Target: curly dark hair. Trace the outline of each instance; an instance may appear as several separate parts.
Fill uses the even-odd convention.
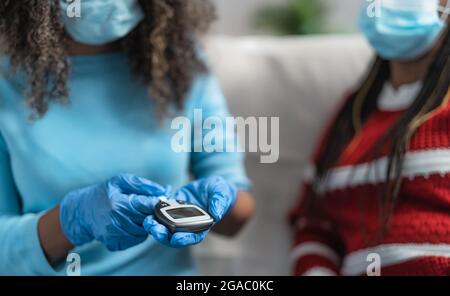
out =
[[[210,0],[139,0],[146,15],[144,20],[137,28],[121,41],[124,50],[130,56],[130,67],[135,76],[149,87],[151,98],[155,101],[162,111],[167,110],[168,105],[174,105],[178,108],[182,108],[184,100],[196,75],[206,71],[206,66],[199,56],[195,35],[206,31],[215,17],[214,7]],[[10,57],[13,69],[23,70],[29,79],[29,86],[25,95],[31,108],[38,117],[45,115],[51,102],[67,103],[69,95],[67,84],[70,73],[67,44],[67,37],[60,13],[60,0],[43,1],[39,0],[0,0],[0,37],[3,53]]]

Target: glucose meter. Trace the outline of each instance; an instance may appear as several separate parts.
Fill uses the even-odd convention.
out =
[[[157,221],[167,227],[172,233],[177,232],[191,232],[193,233],[208,230],[213,224],[214,220],[206,211],[199,207],[179,200],[169,199],[165,197],[161,197],[159,202],[155,208],[155,216]]]

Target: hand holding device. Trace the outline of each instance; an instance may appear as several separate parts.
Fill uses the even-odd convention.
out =
[[[221,220],[233,206],[237,197],[237,189],[220,177],[210,177],[187,184],[175,193],[171,203],[161,204],[155,212],[155,215],[151,215],[144,220],[144,227],[156,240],[165,245],[176,248],[189,246],[197,244],[204,240],[210,227]],[[197,228],[193,227],[195,223],[199,223],[202,227]],[[181,211],[182,208],[189,208],[188,212]],[[209,215],[213,220],[210,225],[208,219]],[[177,230],[182,230],[185,232],[177,232]],[[169,212],[171,209],[176,211]],[[154,216],[158,213],[158,217]]]
[[[159,202],[156,206],[154,211],[156,220],[168,228],[172,233],[179,232],[190,232],[194,233],[208,230],[213,224],[214,220],[206,211],[199,207],[179,200],[169,199],[165,197],[161,197]]]
[[[60,221],[63,232],[73,245],[80,246],[95,239],[103,243],[107,249],[112,251],[123,250],[143,242],[149,234],[143,229],[142,224],[145,218],[152,213],[155,206],[159,201],[159,197],[168,193],[165,188],[148,180],[131,175],[119,175],[104,183],[74,191],[66,195],[60,206]]]
[[[196,205],[206,210],[213,218],[215,222],[220,221],[229,211],[235,204],[237,196],[237,189],[221,177],[216,176],[198,180],[184,186],[175,193],[174,199],[183,201],[187,203]]]

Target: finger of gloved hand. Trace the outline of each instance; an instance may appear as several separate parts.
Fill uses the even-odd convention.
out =
[[[112,183],[120,188],[124,194],[136,194],[140,195],[161,196],[166,194],[166,188],[156,183],[151,181],[144,178],[129,174],[124,174],[115,177],[111,180],[111,184]]]
[[[130,195],[129,198],[131,207],[137,212],[145,215],[140,223],[142,223],[146,216],[153,214],[154,209],[160,200],[159,197],[148,196],[140,195]]]
[[[148,233],[152,235],[152,237],[160,243],[167,246],[170,246],[170,240],[171,234],[169,230],[163,225],[156,221],[152,215],[149,215],[144,221],[144,228]]]
[[[199,203],[195,201],[192,197],[192,193],[188,191],[184,186],[183,188],[181,188],[177,191],[174,193],[173,198],[176,200],[184,201],[187,202],[192,203],[197,205]]]
[[[152,235],[154,239],[163,244],[170,247],[175,248],[180,248],[194,245],[202,242],[208,233],[208,231],[204,231],[199,233],[190,233],[180,232],[172,234],[166,227],[155,220],[153,216],[150,216],[145,219],[144,224],[144,229]]]
[[[149,215],[135,208],[132,204],[132,199],[136,195],[128,196],[120,193],[110,197],[112,207],[114,212],[117,212],[129,219],[136,224],[142,227],[143,220]]]
[[[224,196],[222,194],[218,193],[214,193],[212,197],[211,196],[209,200],[208,211],[212,217],[213,217],[216,222],[220,221],[227,213],[230,207],[231,199],[230,197]]]
[[[204,232],[196,233],[178,232],[173,234],[170,241],[170,245],[175,248],[179,248],[191,246],[198,244],[203,241],[208,233],[208,231],[202,231]]]
[[[127,235],[137,237],[146,237],[148,234],[142,226],[137,224],[131,220],[128,216],[126,216],[122,213],[116,211],[114,212],[113,212],[111,217],[112,223],[113,227],[114,226],[125,235]]]
[[[224,179],[220,177],[211,178],[208,183],[208,210],[209,212],[217,222],[223,218],[233,206],[235,202],[237,196],[237,192],[235,188],[227,183]]]

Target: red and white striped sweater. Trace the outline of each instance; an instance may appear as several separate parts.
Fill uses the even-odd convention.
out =
[[[381,268],[381,275],[450,275],[450,106],[441,107],[419,128],[412,139],[406,156],[402,174],[403,178],[399,201],[394,211],[388,231],[381,239],[376,239],[380,233],[379,206],[379,194],[383,184],[387,161],[385,152],[375,159],[360,159],[374,144],[396,121],[405,109],[401,101],[398,109],[387,106],[382,106],[381,102],[388,102],[393,92],[385,89],[378,108],[365,123],[362,129],[347,146],[337,164],[321,188],[323,192],[319,215],[312,220],[307,218],[306,208],[313,189],[308,177],[304,183],[303,193],[298,206],[292,213],[292,219],[295,231],[295,244],[292,254],[295,275],[367,275],[367,269],[372,262],[369,254],[377,254]]]

